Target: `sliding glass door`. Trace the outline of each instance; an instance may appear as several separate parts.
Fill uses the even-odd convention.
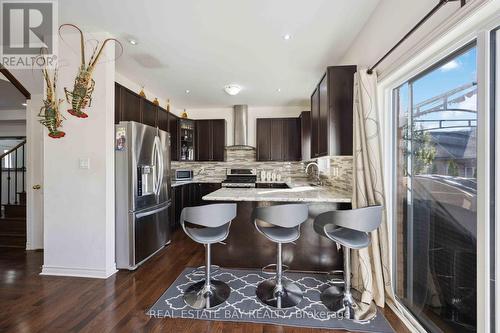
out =
[[[396,296],[429,332],[475,332],[477,319],[476,309],[477,287],[476,253],[477,229],[477,64],[476,44],[470,44],[393,90],[393,105],[395,110],[396,136],[395,233],[394,251],[395,285]]]

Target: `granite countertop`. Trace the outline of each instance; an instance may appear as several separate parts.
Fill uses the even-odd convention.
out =
[[[194,183],[221,183],[224,179],[213,178],[209,179],[196,179],[195,177],[195,179],[187,181],[180,181],[172,180],[171,183],[171,187],[181,186],[184,185]]]
[[[211,201],[264,201],[287,202],[319,202],[342,203],[351,203],[351,194],[347,193],[335,192],[330,188],[319,186],[310,186],[307,181],[299,180],[292,180],[285,183],[291,188],[285,189],[261,188],[223,188],[206,195],[201,199]]]

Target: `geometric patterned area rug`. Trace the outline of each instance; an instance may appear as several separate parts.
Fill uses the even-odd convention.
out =
[[[313,328],[335,329],[362,332],[390,333],[395,332],[379,310],[372,320],[365,322],[361,322],[345,319],[337,318],[334,312],[330,311],[321,303],[320,298],[321,291],[330,286],[326,274],[319,274],[288,272],[284,274],[283,279],[297,284],[302,289],[304,296],[302,301],[295,307],[284,309],[275,309],[260,302],[255,294],[256,286],[262,281],[273,277],[272,275],[264,273],[259,270],[247,270],[221,269],[212,274],[212,278],[225,282],[231,287],[231,293],[227,301],[212,309],[197,310],[186,305],[183,299],[183,293],[191,284],[204,279],[203,273],[193,268],[186,268],[181,274],[156,302],[146,314],[158,318],[183,318],[220,321],[249,322]]]

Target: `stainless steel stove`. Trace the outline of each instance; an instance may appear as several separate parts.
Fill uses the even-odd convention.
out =
[[[226,179],[222,183],[222,187],[229,188],[255,188],[256,184],[257,174],[255,169],[227,169],[226,174]]]

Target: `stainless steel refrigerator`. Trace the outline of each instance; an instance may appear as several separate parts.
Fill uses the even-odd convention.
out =
[[[169,133],[150,126],[130,121],[122,122],[115,126],[115,194],[116,202],[115,206],[116,262],[117,268],[133,270],[170,242],[168,207],[171,203],[169,196],[171,183],[170,166],[170,137]]]

